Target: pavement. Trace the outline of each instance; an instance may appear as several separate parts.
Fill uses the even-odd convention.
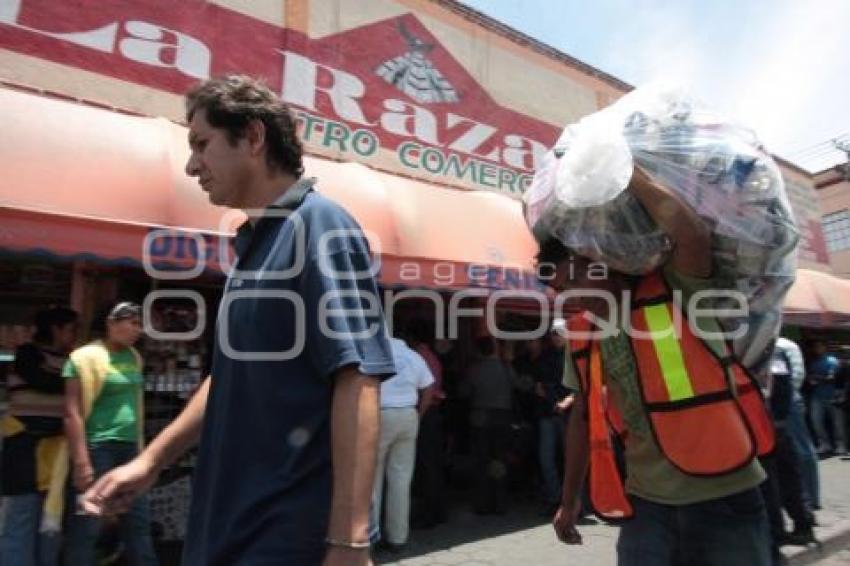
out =
[[[584,543],[579,546],[565,546],[557,540],[548,520],[540,516],[533,502],[519,500],[504,516],[477,516],[464,504],[455,505],[447,522],[431,530],[412,530],[410,543],[401,554],[394,555],[380,550],[375,556],[376,564],[411,566],[550,566],[570,564],[610,566],[616,562],[615,547],[619,528],[600,524],[579,527]],[[820,469],[823,510],[817,512],[816,536],[821,541],[821,548],[812,547],[806,548],[784,547],[784,552],[793,566],[816,564],[820,566],[850,566],[850,461],[835,457],[821,461]]]
[[[783,550],[793,566],[800,566],[811,564],[836,566],[840,564],[850,566],[850,493],[850,457],[834,457],[820,462],[821,493],[823,509],[816,514],[819,526],[815,528],[816,535],[822,547],[795,548],[787,547]]]

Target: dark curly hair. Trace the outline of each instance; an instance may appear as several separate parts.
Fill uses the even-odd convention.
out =
[[[186,118],[189,123],[198,110],[204,110],[209,125],[226,130],[230,143],[234,145],[245,136],[246,129],[251,121],[258,120],[265,126],[267,150],[266,159],[269,167],[291,174],[297,178],[301,177],[304,171],[302,159],[303,148],[296,132],[296,121],[288,107],[278,96],[261,81],[244,75],[230,75],[205,81],[192,88],[186,95]]]
[[[79,317],[78,313],[72,309],[60,306],[53,306],[45,310],[40,311],[36,313],[35,320],[36,332],[33,338],[34,341],[45,344],[49,344],[53,339],[53,329],[70,323],[74,323],[78,321]]]
[[[539,244],[539,249],[535,259],[538,264],[557,264],[572,257],[573,253],[556,238],[551,237]]]

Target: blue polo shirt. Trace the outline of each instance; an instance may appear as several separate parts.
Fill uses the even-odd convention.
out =
[[[834,397],[835,389],[835,376],[840,366],[838,360],[835,356],[824,354],[811,362],[808,368],[808,372],[809,376],[817,378],[812,393],[813,397],[823,401],[829,401]]]
[[[205,414],[184,551],[184,564],[203,566],[241,564],[319,565],[323,557],[331,500],[332,478],[330,436],[330,416],[334,372],[346,366],[356,366],[361,373],[383,379],[396,372],[374,281],[368,272],[370,263],[369,247],[358,225],[341,207],[312,190],[312,180],[300,180],[252,227],[248,222],[239,229],[235,244],[239,258],[228,280],[218,315],[211,387]]]

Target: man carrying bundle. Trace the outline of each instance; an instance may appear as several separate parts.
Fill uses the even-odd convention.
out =
[[[601,225],[598,214],[567,203],[563,183],[587,181],[549,170],[547,183],[562,183],[541,201],[539,191],[526,198],[526,213],[540,247],[537,257],[541,279],[557,292],[570,291],[569,305],[582,311],[568,322],[569,349],[563,385],[578,391],[567,430],[564,483],[561,504],[554,518],[555,533],[567,545],[583,542],[575,526],[581,507],[581,489],[586,480],[593,510],[604,519],[622,524],[617,546],[619,566],[716,565],[769,565],[771,560],[768,520],[759,486],[766,477],[756,458],[773,450],[773,430],[757,382],[734,354],[748,328],[732,334],[717,318],[729,312],[705,309],[722,303],[702,300],[736,288],[718,283],[718,275],[729,266],[716,253],[718,229],[678,186],[663,175],[663,166],[645,171],[634,138],[627,140],[635,157],[622,192],[601,206],[621,206],[615,225],[624,226],[622,210],[636,210],[647,217],[630,225],[650,225],[665,238],[662,252],[646,251],[646,269],[617,269],[633,260],[629,254],[613,252],[611,230],[599,231],[582,241],[585,232]],[[615,461],[612,435],[625,445],[625,471]],[[757,321],[748,332],[764,334],[763,314],[777,304],[743,320]],[[743,184],[737,162],[730,169]],[[751,297],[739,293],[744,309]],[[567,130],[559,143],[580,129]],[[693,175],[689,187],[704,180]],[[575,139],[567,149],[579,147]]]

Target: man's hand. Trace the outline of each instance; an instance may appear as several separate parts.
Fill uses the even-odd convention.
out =
[[[555,412],[559,414],[564,414],[573,405],[574,399],[574,395],[568,395],[563,399],[555,404]]]
[[[372,566],[372,562],[368,548],[364,549],[353,549],[336,546],[330,546],[323,562],[323,566]]]
[[[92,486],[86,492],[83,499],[83,509],[89,514],[97,516],[115,515],[127,512],[134,499],[150,489],[156,481],[160,470],[142,454],[124,465],[110,471],[102,477]]]
[[[562,503],[557,511],[553,520],[553,524],[557,537],[566,544],[582,544],[582,539],[580,534],[576,528],[576,523],[580,510],[580,503],[569,505]]]
[[[209,394],[211,378],[207,377],[201,384],[198,390],[178,417],[161,432],[140,455],[126,464],[112,470],[99,479],[85,494],[83,500],[83,508],[87,513],[99,516],[120,514],[128,510],[134,498],[147,491],[153,486],[161,470],[173,463],[190,448],[195,445],[200,437],[207,399]]]
[[[700,278],[707,278],[712,274],[711,245],[711,232],[707,225],[685,201],[674,191],[655,181],[639,167],[635,166],[632,178],[629,185],[629,190],[645,209],[653,220],[671,240],[673,245],[671,260],[673,267],[680,273]]]

